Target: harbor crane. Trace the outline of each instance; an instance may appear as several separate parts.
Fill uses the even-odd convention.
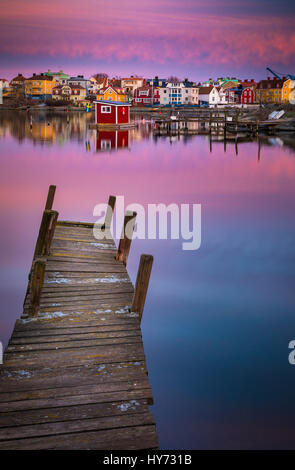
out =
[[[284,74],[280,74],[280,75],[272,70],[268,67],[266,67],[267,72],[268,71],[274,76],[279,79],[282,79],[281,75],[282,75]],[[286,77],[292,80],[295,80],[295,75],[287,74],[286,73]]]

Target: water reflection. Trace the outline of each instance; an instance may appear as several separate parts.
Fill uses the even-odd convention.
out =
[[[136,117],[136,127],[116,137],[116,133],[106,136],[88,128],[93,116],[85,113],[48,113],[40,111],[31,118],[25,113],[0,113],[0,196],[1,238],[0,253],[0,340],[7,343],[15,321],[20,315],[45,196],[49,184],[57,184],[55,206],[62,219],[94,221],[93,208],[98,203],[105,202],[109,194],[124,195],[126,204],[137,202],[145,207],[149,203],[202,203],[202,242],[200,250],[193,252],[182,252],[180,240],[133,240],[128,269],[134,282],[140,254],[144,252],[154,254],[154,266],[142,325],[145,348],[155,403],[154,412],[162,448],[294,448],[295,405],[294,401],[295,369],[288,362],[288,344],[295,336],[295,246],[294,242],[295,178],[294,139],[286,135],[262,137],[258,141],[241,135],[236,139],[224,141],[221,136],[183,134],[157,137],[152,119],[147,116]],[[117,148],[116,158],[112,158],[112,149]]]
[[[112,131],[99,131],[89,128],[89,124],[94,122],[94,114],[81,111],[73,112],[40,110],[30,111],[0,111],[0,139],[11,136],[21,143],[26,140],[32,140],[34,144],[46,145],[57,144],[61,146],[70,141],[76,141],[85,146],[86,151],[99,152],[105,152],[123,149],[130,149],[132,145],[143,140],[152,140],[156,143],[166,140],[170,145],[179,143],[188,144],[200,135],[205,135],[211,152],[214,145],[223,143],[223,152],[227,151],[228,146],[234,146],[236,155],[239,153],[239,146],[251,142],[257,143],[257,159],[260,160],[261,148],[272,146],[287,147],[295,151],[295,135],[283,134],[276,136],[262,136],[256,137],[250,136],[245,133],[240,133],[236,136],[228,133],[226,137],[217,125],[209,136],[208,127],[204,122],[190,122],[172,123],[169,132],[158,127],[156,119],[148,115],[137,115],[132,118],[137,125],[130,130]]]

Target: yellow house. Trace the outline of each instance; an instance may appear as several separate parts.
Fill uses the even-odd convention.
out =
[[[86,99],[86,89],[80,85],[59,85],[53,89],[52,99],[55,100],[71,101],[75,103],[78,103]]]
[[[282,103],[282,91],[284,80],[275,78],[271,80],[269,76],[266,80],[261,80],[257,85],[256,92],[256,103]]]
[[[52,97],[53,88],[57,85],[57,81],[54,77],[46,75],[42,73],[39,75],[33,74],[33,76],[25,80],[25,93],[28,98],[33,99],[37,99],[42,100],[51,99]]]
[[[109,86],[104,88],[103,88],[97,96],[97,100],[117,101],[126,102],[127,102],[127,96],[123,89]]]
[[[294,98],[295,88],[295,80],[287,79],[284,83],[282,89],[282,103],[288,103],[293,102]]]

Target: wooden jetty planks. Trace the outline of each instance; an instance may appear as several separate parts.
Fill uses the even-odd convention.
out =
[[[154,419],[148,408],[154,401],[147,375],[140,324],[148,280],[142,287],[143,302],[137,302],[134,311],[130,310],[134,297],[134,289],[126,269],[130,244],[125,238],[118,255],[114,240],[96,240],[93,235],[93,224],[67,221],[56,221],[56,213],[52,209],[55,187],[51,186],[49,191],[36,249],[36,257],[33,261],[22,317],[16,321],[14,330],[4,354],[4,365],[0,367],[0,449],[139,449],[158,448],[157,436]],[[110,197],[111,206],[107,213],[105,227],[109,227],[115,199]],[[38,291],[36,296],[34,278],[38,274]],[[36,270],[40,265],[43,270],[40,276]],[[141,299],[141,292],[137,291],[136,299]],[[138,279],[143,279],[139,270]]]

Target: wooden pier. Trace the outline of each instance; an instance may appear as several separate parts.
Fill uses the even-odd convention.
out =
[[[135,289],[131,282],[126,268],[136,213],[126,213],[124,224],[124,234],[117,249],[109,230],[116,197],[110,197],[105,222],[101,228],[109,235],[107,239],[99,240],[93,236],[93,223],[58,221],[58,213],[52,210],[55,188],[51,186],[49,191],[37,241],[22,316],[16,322],[11,338],[4,354],[4,363],[0,368],[0,449],[30,450],[35,449],[84,449],[123,450],[158,449],[158,443],[154,418],[149,409],[153,399],[148,379],[140,325],[153,261],[151,255],[141,255]]]

